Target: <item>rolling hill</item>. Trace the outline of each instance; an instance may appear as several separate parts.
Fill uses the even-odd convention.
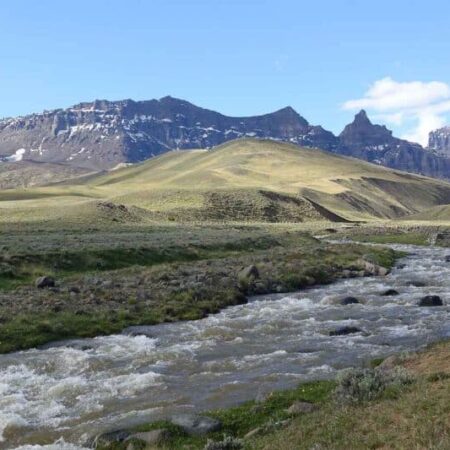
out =
[[[0,191],[0,222],[62,221],[76,222],[111,221],[115,222],[192,221],[298,222],[320,220],[345,221],[387,219],[398,218],[450,203],[450,183],[397,171],[355,159],[343,157],[322,151],[274,141],[245,139],[230,142],[209,150],[189,150],[169,152],[140,164],[113,171],[106,174],[81,178],[44,187]]]

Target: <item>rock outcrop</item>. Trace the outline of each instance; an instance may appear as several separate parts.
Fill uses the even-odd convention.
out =
[[[450,158],[425,149],[421,145],[394,137],[391,131],[384,126],[372,124],[363,109],[356,115],[354,120],[351,124],[347,125],[339,136],[339,142],[336,153],[361,159],[395,169],[441,178],[450,178]]]
[[[428,148],[432,151],[436,152],[439,155],[446,157],[450,157],[450,125],[436,130],[429,133],[429,139]]]

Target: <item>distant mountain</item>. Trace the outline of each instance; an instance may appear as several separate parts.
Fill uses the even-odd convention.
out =
[[[114,102],[98,101],[83,103],[64,110],[57,110],[0,121],[0,153],[4,160],[14,161],[23,160],[64,163],[92,169],[107,169],[126,162],[137,162],[173,149],[208,148],[233,139],[245,137],[270,138],[291,142],[302,146],[317,147],[332,150],[336,143],[335,135],[318,126],[312,126],[289,106],[267,115],[238,118],[228,117],[216,112],[198,107],[188,102],[170,97],[165,97],[159,100],[139,101],[126,100]]]
[[[446,157],[450,157],[450,125],[431,132],[429,135],[429,143],[428,148],[433,151],[442,156]]]
[[[392,135],[392,131],[388,130],[385,126],[375,125],[368,119],[366,112],[362,110],[355,117],[353,122],[346,126],[339,136],[339,142],[336,152],[340,154],[354,157],[385,166],[405,171],[441,178],[450,178],[450,159],[425,149],[421,145],[397,138]]]
[[[19,161],[53,163],[91,170],[111,169],[122,163],[135,163],[174,149],[210,148],[231,140],[248,137],[270,139],[289,142],[304,147],[317,148],[362,159],[393,168],[437,177],[450,178],[450,158],[445,157],[445,152],[428,151],[419,145],[393,137],[391,132],[386,127],[372,124],[362,110],[338,137],[320,126],[313,126],[290,106],[269,114],[249,117],[229,117],[213,111],[198,107],[188,102],[168,96],[159,100],[141,101],[126,100],[118,101],[97,100],[93,102],[79,104],[67,109],[61,109],[15,118],[0,120],[0,160],[12,164]]]

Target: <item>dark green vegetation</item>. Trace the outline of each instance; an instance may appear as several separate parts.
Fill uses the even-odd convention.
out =
[[[280,449],[299,450],[317,448],[329,450],[352,449],[403,449],[407,448],[446,449],[450,447],[450,424],[448,420],[450,395],[450,341],[433,346],[424,352],[400,357],[390,357],[375,369],[349,371],[335,381],[321,381],[302,384],[295,389],[270,394],[262,402],[248,402],[233,408],[205,413],[222,421],[222,430],[200,437],[189,436],[166,420],[138,427],[135,431],[145,431],[164,428],[170,431],[170,439],[156,448],[175,450],[182,449],[200,450],[204,448],[207,441],[223,442],[223,435],[233,437],[235,442],[240,442],[243,450],[276,450]],[[309,413],[290,414],[287,409],[298,401],[312,402],[317,407]],[[129,443],[117,443],[102,448],[102,450],[124,450]],[[142,442],[134,441],[135,449],[144,448]]]
[[[308,234],[287,226],[232,226],[200,227],[173,226],[141,229],[104,230],[91,231],[87,234],[69,232],[5,233],[2,237],[0,308],[0,351],[5,352],[37,346],[55,340],[115,333],[130,325],[153,324],[169,321],[198,319],[227,306],[245,302],[248,295],[293,291],[317,284],[327,283],[351,273],[357,276],[364,275],[364,264],[369,263],[389,268],[393,265],[397,254],[388,249],[370,248],[359,245],[334,245],[319,241]],[[34,279],[39,275],[50,275],[56,278],[56,288],[36,289]],[[242,269],[252,265],[256,266],[259,276],[241,279],[238,274]]]
[[[355,234],[350,237],[355,241],[371,243],[384,244],[398,244],[421,245],[429,245],[429,236],[425,233],[418,232],[406,233],[398,232],[400,233],[388,233],[386,234]]]

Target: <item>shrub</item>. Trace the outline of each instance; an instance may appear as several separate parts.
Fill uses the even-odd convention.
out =
[[[239,450],[243,448],[243,444],[242,440],[231,436],[224,436],[223,441],[214,441],[208,439],[207,443],[204,448],[204,450]]]
[[[335,391],[335,396],[336,400],[346,403],[359,403],[371,401],[383,395],[395,396],[406,386],[413,382],[412,376],[404,369],[399,366],[391,370],[384,370],[379,368],[371,369],[351,369],[341,372],[338,378],[338,385]]]

